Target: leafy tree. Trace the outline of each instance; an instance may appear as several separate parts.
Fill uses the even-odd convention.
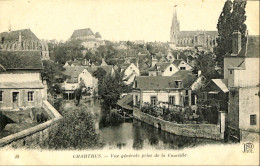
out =
[[[52,47],[53,51],[50,52],[50,58],[56,62],[60,64],[65,64],[66,61],[71,60],[77,59],[79,58],[83,58],[82,50],[85,48],[81,45],[82,40],[70,40],[72,41],[68,41],[65,43],[60,43]]]
[[[235,0],[232,4],[231,0],[227,0],[224,5],[223,9],[219,17],[217,27],[219,35],[217,39],[217,45],[214,49],[214,53],[216,54],[216,58],[217,66],[221,68],[221,73],[223,76],[223,68],[224,64],[223,59],[224,55],[228,53],[231,53],[232,49],[232,34],[235,30],[239,30],[241,32],[242,36],[242,43],[244,46],[245,42],[246,28],[247,28],[244,22],[245,22],[246,18],[245,14],[246,0]]]
[[[98,80],[98,82],[103,82],[103,78],[104,79],[106,75],[106,71],[102,68],[100,67],[95,71],[94,70],[93,74]]]
[[[117,104],[116,103],[120,97],[120,95],[124,90],[124,84],[122,80],[122,76],[121,74],[116,72],[115,77],[108,75],[104,78],[103,82],[98,81],[98,93],[103,101],[103,104],[107,106],[108,107],[113,107]]]
[[[195,61],[194,72],[198,72],[196,71],[201,70],[202,75],[207,79],[209,80],[215,78],[219,78],[220,76],[216,70],[215,68],[216,64],[215,60],[214,55],[212,52],[206,53],[203,51],[197,53],[197,57]]]
[[[48,87],[49,92],[52,94],[59,94],[60,92],[60,88],[58,84],[64,82],[66,80],[67,76],[62,73],[62,70],[64,70],[62,66],[58,64],[55,64],[53,61],[49,60],[42,60],[44,69],[42,70],[41,75],[44,80],[46,80]]]
[[[69,111],[62,111],[63,113],[63,118],[50,128],[49,135],[47,139],[43,140],[40,145],[44,148],[53,149],[96,149],[101,147],[100,143],[99,142],[99,135],[95,132],[94,122],[90,114],[83,109],[75,109],[77,110]]]

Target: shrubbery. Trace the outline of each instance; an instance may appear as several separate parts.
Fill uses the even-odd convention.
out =
[[[51,149],[93,149],[100,148],[101,146],[99,142],[99,137],[96,133],[93,120],[90,114],[85,111],[81,109],[77,110],[63,111],[63,119],[62,119],[52,126],[51,127],[49,131],[49,136],[47,139],[42,142],[42,147],[45,147]]]

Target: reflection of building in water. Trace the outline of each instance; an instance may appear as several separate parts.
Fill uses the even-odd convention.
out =
[[[177,17],[177,12],[175,9],[173,16],[171,28],[170,37],[170,41],[178,47],[190,47],[201,46],[209,49],[215,46],[216,46],[216,39],[218,35],[217,31],[193,31],[180,31],[180,23]]]
[[[40,41],[30,29],[25,29],[21,30],[5,32],[0,33],[0,50],[9,51],[40,51],[41,53],[41,59],[49,59],[49,52],[47,43]]]

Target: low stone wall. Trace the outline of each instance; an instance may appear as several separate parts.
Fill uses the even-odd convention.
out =
[[[133,114],[134,118],[149,124],[157,128],[161,128],[161,130],[174,134],[179,135],[191,137],[207,138],[212,139],[219,140],[224,139],[224,133],[220,133],[220,128],[218,125],[208,124],[180,124],[169,122],[164,120],[147,114],[142,112],[137,108],[133,108]]]
[[[46,122],[30,128],[14,134],[8,136],[1,139],[0,140],[0,147],[8,146],[9,147],[15,147],[15,148],[27,145],[28,145],[32,146],[30,147],[37,146],[37,143],[48,137],[48,131],[51,125],[55,124],[58,120],[62,118],[62,117],[59,113],[48,101],[44,101],[43,103],[43,107],[46,112],[52,119],[47,121]]]
[[[255,142],[259,142],[260,137],[260,133],[258,132],[252,131],[240,130],[240,140],[243,142],[252,142],[250,143]]]

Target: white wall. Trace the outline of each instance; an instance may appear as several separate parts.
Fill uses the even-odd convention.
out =
[[[132,62],[125,71],[124,75],[125,73],[125,77],[126,77],[133,73],[134,71],[137,75],[138,77],[140,75],[140,71],[139,70],[136,66],[136,64],[135,66]]]
[[[185,62],[183,61],[179,64],[178,68],[180,69],[181,67],[185,67],[187,71],[188,70],[192,70],[192,67],[188,64]]]
[[[97,84],[98,80],[94,77],[85,69],[79,74],[78,81],[80,84],[80,79],[82,79],[86,87],[93,87],[91,88],[97,87]]]
[[[150,91],[152,92],[143,92],[142,95],[142,101],[143,103],[147,102],[150,103],[150,97],[153,96],[157,96],[157,101],[165,102],[169,102],[169,96],[175,96],[175,104],[178,105],[180,104],[180,98],[181,94],[180,93],[182,92],[169,92],[171,93],[163,92],[157,92],[159,93],[154,92]]]
[[[171,76],[177,72],[178,71],[180,70],[174,65],[172,64],[168,66],[162,74],[162,76]],[[172,71],[170,71],[170,68],[172,68]]]
[[[240,86],[244,87],[249,86],[255,86],[259,84],[259,58],[246,58],[245,61],[245,70],[235,70],[234,75],[234,86]]]
[[[0,76],[0,82],[32,82],[41,80],[41,78],[40,73],[18,73],[20,74],[16,73],[15,74],[7,73],[1,73]]]
[[[248,87],[246,88],[240,88],[239,91],[239,128],[242,129],[247,130],[251,129],[260,131],[259,130],[259,97],[258,95],[259,91],[259,87]],[[256,115],[256,125],[250,125],[250,115]]]

